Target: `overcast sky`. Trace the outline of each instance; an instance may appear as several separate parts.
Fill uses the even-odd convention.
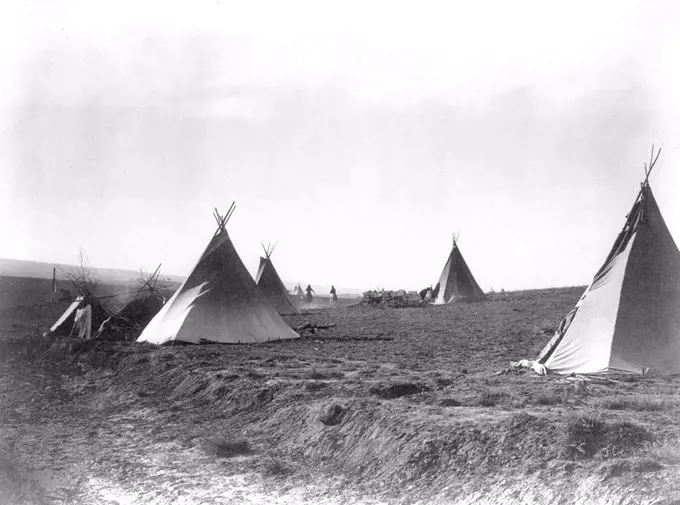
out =
[[[225,211],[234,199],[238,205],[229,226],[230,236],[247,267],[255,274],[262,242],[279,242],[272,260],[286,281],[364,288],[415,289],[436,282],[450,250],[452,232],[460,232],[460,247],[482,289],[514,289],[587,284],[606,256],[637,193],[652,143],[664,147],[651,183],[676,241],[680,241],[680,35],[680,10],[673,1],[411,1],[254,1],[216,2],[68,1],[4,2],[0,8],[0,257],[74,263],[83,249],[91,266],[152,270],[161,261],[166,273],[187,275],[214,233],[213,206]]]

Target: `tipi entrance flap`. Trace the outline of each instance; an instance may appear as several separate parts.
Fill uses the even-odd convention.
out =
[[[606,371],[610,365],[612,343],[619,306],[620,295],[629,254],[631,249],[629,246],[624,252],[615,258],[607,272],[592,285],[581,300],[580,305],[570,324],[548,358],[540,361],[550,370],[559,373],[570,373],[575,370],[588,371],[586,373],[600,373]]]

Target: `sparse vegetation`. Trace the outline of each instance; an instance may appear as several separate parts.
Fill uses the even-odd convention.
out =
[[[70,468],[73,460],[88,460],[87,475],[107,475],[124,485],[142,486],[153,482],[157,493],[158,474],[182,481],[182,489],[191,494],[192,485],[215,490],[232,476],[254,471],[271,478],[270,487],[291,486],[317,479],[339,492],[359,486],[366,496],[378,491],[389,501],[418,499],[447,488],[498,495],[493,479],[505,479],[503,489],[523,484],[528,478],[571,498],[585,478],[595,475],[604,487],[672,475],[680,465],[680,421],[675,412],[677,385],[674,378],[601,381],[572,377],[537,377],[528,372],[507,372],[508,360],[534,355],[546,341],[549,321],[557,321],[583,292],[576,289],[509,293],[485,303],[450,307],[375,310],[362,306],[290,317],[289,323],[335,324],[334,335],[268,345],[154,347],[130,342],[93,342],[45,339],[32,327],[38,320],[18,321],[0,341],[4,373],[0,373],[0,443],[4,432],[16,442],[17,452],[27,451],[23,461],[33,461],[37,450],[48,466]],[[46,452],[39,447],[57,445],[60,451]],[[70,489],[77,489],[80,481],[73,477]],[[294,472],[295,481],[280,479]],[[512,503],[513,498],[503,495],[502,502]]]
[[[324,408],[319,418],[320,422],[328,426],[333,426],[337,425],[341,423],[343,418],[347,412],[347,408],[337,403],[331,403]]]
[[[374,395],[387,399],[392,399],[399,398],[403,396],[414,395],[429,390],[430,388],[424,384],[402,381],[398,382],[385,384],[375,384],[370,387],[369,392]]]
[[[304,377],[311,380],[322,380],[335,379],[343,377],[344,375],[343,373],[330,369],[320,369],[313,367],[305,372]]]
[[[78,266],[70,270],[64,271],[63,274],[72,284],[79,294],[83,296],[97,296],[99,288],[101,283],[93,270],[88,267],[86,257],[84,251],[81,249],[79,253],[79,261]]]
[[[646,444],[650,444],[655,441],[655,437],[645,429],[630,422],[605,423],[601,411],[591,411],[570,415],[565,428],[565,456],[574,459],[594,457],[598,453],[602,456],[609,458],[628,453]]]
[[[291,466],[285,462],[285,460],[278,454],[271,452],[269,452],[261,466],[261,471],[264,476],[271,477],[281,477],[290,474],[293,470]]]
[[[227,439],[223,437],[211,437],[206,444],[206,450],[209,454],[213,454],[219,457],[223,457],[227,458],[239,455],[249,454],[252,450],[249,441],[245,439]]]
[[[670,403],[653,397],[644,396],[607,398],[599,400],[594,404],[597,408],[613,410],[651,411],[660,411],[675,407],[677,404],[674,402]]]
[[[493,391],[488,389],[481,392],[467,404],[470,406],[474,406],[491,407],[496,405],[502,403],[507,400],[510,396],[507,392],[503,391]]]
[[[601,413],[594,411],[575,414],[570,414],[565,427],[565,456],[571,458],[590,457],[594,455],[598,448],[598,444],[600,440],[604,439],[605,431],[605,425],[601,418]]]

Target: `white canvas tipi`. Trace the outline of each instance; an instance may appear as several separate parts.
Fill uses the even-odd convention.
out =
[[[227,222],[235,207],[233,203],[224,218],[215,212],[218,228],[200,259],[184,283],[147,326],[137,341],[161,344],[173,341],[196,343],[203,341],[225,343],[249,343],[298,338],[298,334],[289,327],[256,285],[233,246],[226,229]]]
[[[575,307],[561,323],[555,335],[539,355],[537,361],[548,372],[567,374],[646,373],[650,370],[663,373],[680,373],[680,253],[665,223],[648,182],[649,174],[658,157],[652,159],[644,182],[625,223],[605,262]]]
[[[297,297],[302,298],[304,298],[304,292],[299,282],[298,282],[294,288],[292,294]]]
[[[445,304],[460,301],[469,302],[482,301],[486,299],[485,295],[474,278],[462,255],[455,236],[454,235],[452,249],[441,274],[438,282],[434,290],[436,294],[434,304]]]
[[[258,272],[256,278],[256,283],[262,292],[272,303],[279,314],[284,315],[299,314],[298,310],[293,303],[271,260],[274,247],[265,248],[263,244],[265,258],[260,257],[260,262]]]

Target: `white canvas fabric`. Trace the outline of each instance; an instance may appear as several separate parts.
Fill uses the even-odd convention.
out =
[[[555,335],[538,356],[538,361],[553,373],[568,374],[572,373],[591,374],[622,373],[644,374],[651,370],[663,373],[680,373],[680,253],[664,221],[650,187],[646,184],[642,189],[629,215],[625,225],[606,261],[576,306],[563,321]]]
[[[161,344],[173,341],[196,343],[203,341],[226,343],[241,343],[264,342],[273,340],[299,338],[298,334],[289,327],[256,285],[237,253],[225,228],[221,227],[215,235],[185,282],[145,328],[137,341]]]
[[[290,298],[288,291],[279,276],[272,262],[270,257],[264,258],[261,257],[256,279],[256,283],[262,292],[274,306],[278,313],[282,315],[290,315],[299,314],[299,312]]]
[[[455,240],[452,249],[441,274],[438,282],[439,290],[433,304],[445,304],[460,301],[472,302],[485,300],[486,296],[478,285],[465,261]]]

